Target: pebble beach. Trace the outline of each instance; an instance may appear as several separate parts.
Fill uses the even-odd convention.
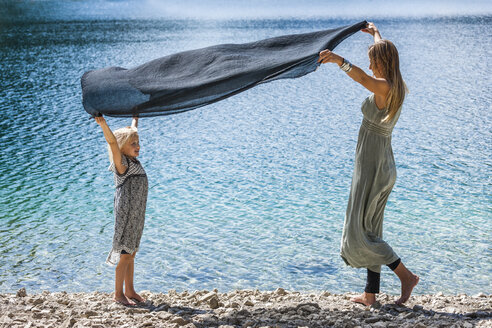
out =
[[[23,0],[0,0],[0,116],[2,145],[0,191],[0,328],[167,327],[179,328],[318,327],[368,328],[373,327],[492,327],[491,176],[492,104],[490,58],[492,1],[349,1],[247,1]],[[313,32],[353,24],[363,20],[374,21],[385,39],[393,40],[400,53],[400,68],[409,90],[392,142],[398,179],[385,209],[384,238],[422,280],[404,306],[397,305],[399,282],[395,277],[385,280],[377,303],[368,307],[351,301],[364,284],[364,272],[346,266],[340,256],[340,242],[354,168],[354,161],[362,115],[360,105],[370,93],[334,65],[324,65],[304,77],[261,84],[215,104],[176,115],[143,118],[140,122],[141,160],[150,180],[143,239],[137,256],[136,285],[145,302],[129,307],[113,301],[114,269],[103,263],[112,244],[114,213],[114,184],[103,134],[83,107],[80,81],[84,72],[109,67],[132,68],[169,54],[222,44],[246,43],[278,36]],[[341,42],[334,51],[369,73],[368,47],[373,39],[362,31]],[[112,117],[107,120],[112,129],[129,125],[130,118]]]
[[[109,327],[219,327],[223,328],[242,327],[416,327],[492,327],[492,295],[481,293],[471,296],[464,294],[450,296],[441,294],[412,296],[404,306],[395,305],[396,295],[379,294],[377,303],[370,307],[352,303],[349,299],[357,294],[333,294],[326,292],[302,293],[278,288],[274,291],[237,290],[222,294],[216,290],[189,291],[179,292],[172,290],[166,293],[140,292],[147,302],[133,306],[124,306],[114,302],[112,293],[99,292],[81,293],[51,292],[47,291],[37,294],[29,294],[22,288],[15,294],[0,294],[0,327],[94,327],[98,328]]]

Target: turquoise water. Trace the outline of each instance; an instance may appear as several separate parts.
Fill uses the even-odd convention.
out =
[[[154,291],[206,289],[273,289],[277,287],[300,290],[358,291],[364,287],[365,271],[346,267],[337,253],[351,179],[358,129],[361,121],[360,104],[369,93],[335,67],[327,65],[306,77],[265,84],[211,106],[173,116],[141,119],[141,161],[148,172],[150,187],[145,230],[136,263],[136,287]],[[133,19],[71,14],[61,11],[59,16],[43,2],[38,11],[48,17],[14,6],[8,8],[15,19],[2,21],[0,37],[0,171],[0,292],[11,292],[25,286],[28,290],[112,291],[114,269],[103,264],[112,242],[113,179],[109,171],[104,139],[98,126],[87,115],[81,105],[80,76],[89,69],[111,66],[131,67],[174,52],[221,43],[246,42],[282,34],[299,33],[349,24],[368,18],[188,19]],[[384,37],[393,40],[399,48],[403,75],[410,90],[400,120],[392,134],[398,177],[385,214],[385,238],[410,268],[422,277],[416,293],[491,293],[492,141],[491,51],[492,47],[491,16],[440,18],[382,18],[376,21]],[[368,71],[367,49],[372,39],[360,32],[343,42],[335,51]],[[385,267],[381,290],[397,294],[400,288],[396,277]],[[129,119],[107,119],[112,128],[129,125]]]

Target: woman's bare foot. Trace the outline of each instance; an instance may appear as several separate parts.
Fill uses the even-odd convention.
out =
[[[116,296],[113,298],[115,302],[116,302],[125,306],[132,306],[137,304],[131,300],[124,295],[120,295],[122,296]]]
[[[144,303],[146,300],[139,295],[134,291],[134,292],[125,293],[125,295],[128,299],[132,299],[137,301],[139,303]]]
[[[414,287],[418,284],[420,278],[416,275],[412,274],[405,279],[401,280],[401,296],[395,303],[399,305],[401,305],[406,302],[409,298],[412,292]]]
[[[376,298],[375,294],[371,293],[367,293],[365,292],[361,295],[357,296],[353,298],[351,298],[351,301],[362,304],[368,306],[369,306],[375,303],[376,302]]]

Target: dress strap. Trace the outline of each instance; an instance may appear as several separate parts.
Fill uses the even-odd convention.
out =
[[[365,117],[362,122],[362,126],[363,126],[370,131],[381,135],[387,137],[391,136],[393,128],[386,128],[369,121]]]

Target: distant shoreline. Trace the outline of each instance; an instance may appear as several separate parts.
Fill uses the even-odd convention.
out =
[[[482,293],[472,296],[462,295],[446,296],[442,294],[412,296],[405,306],[401,307],[394,304],[395,295],[379,294],[377,306],[367,307],[351,302],[352,293],[332,294],[328,292],[305,293],[286,291],[279,287],[276,291],[238,290],[227,293],[212,291],[177,292],[172,290],[167,293],[154,293],[146,291],[140,293],[148,302],[134,307],[126,307],[114,302],[110,293],[93,292],[87,293],[44,292],[37,294],[26,294],[23,288],[15,294],[0,294],[0,327],[119,327],[125,325],[129,327],[258,327],[365,327],[451,327],[492,327],[492,296]]]
[[[282,6],[277,2],[267,2],[260,0],[252,0],[246,3],[242,1],[232,1],[210,0],[206,2],[195,0],[189,0],[173,3],[161,3],[157,1],[119,1],[115,3],[111,1],[94,1],[68,2],[59,0],[43,1],[4,1],[2,9],[10,14],[28,14],[33,17],[46,16],[72,20],[77,17],[93,17],[99,19],[166,19],[170,18],[197,19],[203,20],[210,19],[244,19],[255,18],[270,19],[278,17],[288,19],[296,17],[320,19],[327,17],[331,18],[364,19],[368,17],[379,19],[387,17],[401,18],[410,17],[462,16],[492,15],[492,5],[484,0],[475,0],[464,2],[452,2],[441,0],[430,2],[417,0],[410,3],[404,2],[394,2],[386,0],[375,0],[369,3],[354,0],[346,1],[343,5],[317,0],[302,2],[287,0],[282,1]]]
[[[449,15],[443,14],[438,15],[406,16],[376,16],[372,15],[360,16],[315,16],[285,17],[281,16],[277,17],[235,17],[231,18],[223,17],[179,17],[173,16],[151,17],[93,17],[89,16],[85,17],[49,17],[30,14],[26,14],[23,16],[6,16],[1,23],[14,25],[18,23],[23,23],[27,22],[34,23],[61,23],[80,23],[89,21],[100,22],[109,21],[113,22],[124,21],[153,21],[186,22],[196,22],[201,24],[205,27],[209,27],[206,23],[223,22],[230,24],[237,22],[259,22],[263,21],[274,22],[282,22],[286,21],[293,22],[310,22],[314,21],[321,22],[346,22],[347,24],[367,19],[378,22],[380,24],[390,21],[397,20],[400,24],[425,21],[429,22],[433,21],[438,22],[450,22],[464,20],[488,20],[492,19],[492,14],[482,13],[484,14],[468,14],[453,14]]]

